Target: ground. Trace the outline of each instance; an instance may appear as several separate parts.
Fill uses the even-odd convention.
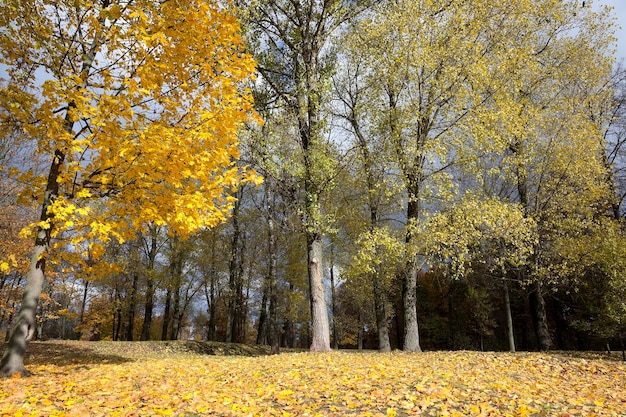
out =
[[[328,353],[291,352],[269,357],[267,347],[195,342],[58,342],[31,343],[26,365],[33,375],[26,378],[16,377],[0,380],[0,416],[140,416],[165,415],[186,416],[365,416],[589,416],[626,416],[626,363],[619,361],[620,355],[585,353],[530,353],[462,352],[390,353],[339,351]]]

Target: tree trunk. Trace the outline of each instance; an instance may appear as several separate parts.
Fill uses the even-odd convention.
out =
[[[384,285],[380,281],[380,274],[376,272],[373,276],[374,298],[376,320],[379,346],[379,351],[383,352],[387,352],[391,351],[391,348],[387,323],[386,298]]]
[[[403,279],[403,292],[402,290],[404,313],[404,333],[403,350],[409,352],[421,352],[417,314],[417,285],[418,267],[416,258],[412,257],[406,263]],[[407,218],[409,223],[418,218],[419,206],[416,200],[417,192],[409,193],[409,200],[407,208]],[[410,246],[412,239],[412,231],[408,230],[406,236],[406,245]]]
[[[84,319],[84,313],[86,308],[86,304],[88,292],[89,281],[85,280],[82,300],[80,314],[80,323],[82,326]]]
[[[126,341],[133,341],[134,337],[134,332],[135,310],[136,309],[135,302],[136,296],[139,276],[137,272],[133,270],[133,279],[131,289],[131,293],[129,299],[128,315],[127,319],[128,321],[126,329]]]
[[[507,325],[507,333],[509,348],[509,352],[515,352],[516,350],[514,336],[514,331],[512,317],[511,309],[510,298],[507,280],[505,278],[503,281],[505,309]]]
[[[547,324],[547,319],[544,300],[542,292],[542,287],[540,282],[535,282],[529,294],[532,318],[533,323],[537,339],[538,347],[539,351],[548,351],[552,344]]]
[[[170,277],[171,281],[168,290],[170,293],[170,298],[173,294],[173,306],[169,320],[171,324],[169,327],[169,333],[167,337],[168,340],[177,340],[181,325],[182,317],[184,314],[184,308],[181,308],[181,292],[183,268],[184,261],[183,256],[183,250],[178,243],[178,239],[174,239],[172,247],[172,259],[170,262]]]
[[[226,342],[238,342],[238,334],[240,319],[239,315],[240,311],[239,304],[240,296],[239,292],[240,287],[239,283],[240,259],[239,241],[240,237],[239,222],[239,211],[241,200],[241,192],[239,192],[238,197],[233,207],[231,219],[232,218],[233,233],[231,241],[231,249],[229,263],[229,286],[228,313],[226,335]]]
[[[212,341],[216,340],[216,305],[215,307],[216,299],[216,288],[217,274],[215,265],[216,253],[216,245],[215,232],[212,235],[211,254],[211,259],[209,271],[208,284],[205,276],[204,288],[207,305],[208,323],[207,336],[207,340]]]
[[[259,319],[257,328],[257,332],[256,345],[265,345],[268,343],[267,326],[267,307],[269,295],[269,274],[265,281],[263,287],[261,304],[259,314]]]
[[[161,340],[164,341],[168,339],[168,331],[170,327],[171,309],[171,299],[172,291],[169,285],[166,294],[164,309],[161,336]]]
[[[339,344],[337,330],[336,319],[337,309],[336,300],[335,287],[334,268],[332,264],[333,262],[333,258],[331,255],[331,267],[329,268],[330,278],[331,294],[331,298],[332,318],[333,316],[332,325],[332,337],[333,349],[339,349]]]
[[[181,323],[184,313],[181,308],[180,291],[180,278],[176,280],[176,286],[173,290],[174,296],[174,300],[172,316],[172,324],[168,338],[168,340],[177,340],[180,331]]]
[[[404,324],[404,335],[403,350],[409,352],[421,352],[417,315],[416,293],[417,289],[417,267],[415,261],[409,261],[407,264],[407,269],[405,273],[403,287]]]
[[[363,351],[364,328],[362,317],[362,312],[363,311],[359,310],[358,317],[358,324],[357,343],[357,347],[359,351]]]
[[[268,253],[269,257],[268,278],[267,284],[269,295],[269,342],[271,347],[270,354],[278,354],[280,349],[280,340],[279,323],[277,315],[277,297],[278,293],[277,282],[277,262],[276,239],[274,216],[274,208],[270,201],[270,191],[268,182],[265,189],[264,197],[266,208],[268,224]]]
[[[142,341],[146,341],[150,339],[150,331],[152,320],[153,311],[154,305],[154,299],[155,291],[153,279],[150,273],[147,278],[146,298],[144,312],[144,320],[142,325],[142,329],[140,339]]]
[[[324,285],[322,273],[323,269],[322,262],[322,242],[321,237],[315,237],[308,240],[308,263],[311,311],[312,337],[310,351],[321,352],[330,351],[330,334],[328,312],[326,306],[326,302]]]
[[[9,344],[0,364],[0,376],[10,376],[14,374],[28,375],[23,362],[27,344],[34,337],[36,326],[36,310],[44,279],[46,252],[48,246],[46,230],[39,230],[37,240],[31,260],[31,266],[28,274],[21,305],[13,332],[9,340]]]
[[[34,247],[22,300],[15,327],[9,341],[7,349],[0,363],[0,376],[6,376],[16,374],[28,375],[23,363],[27,344],[35,334],[36,326],[36,312],[38,301],[43,285],[47,251],[50,246],[53,214],[47,210],[59,193],[59,185],[58,181],[65,158],[65,153],[60,149],[56,149],[52,158],[43,199],[40,221],[49,223],[47,230],[38,226]],[[96,53],[101,44],[100,37],[95,35],[84,54],[79,74],[83,85],[86,83],[93,64]],[[68,135],[73,135],[74,124],[69,109],[76,109],[76,103],[71,100],[67,105],[63,129]],[[102,4],[103,8],[108,7],[110,1],[104,0]],[[104,17],[97,19],[100,25],[104,24]]]
[[[148,262],[146,278],[147,278],[146,297],[144,313],[144,318],[140,341],[146,341],[150,339],[150,332],[154,305],[155,289],[154,274],[155,270],[154,270],[158,247],[157,243],[158,237],[158,228],[155,226],[150,226],[150,244],[147,248],[147,260]]]
[[[215,283],[216,279],[215,275],[212,271],[208,288],[205,283],[205,294],[207,301],[208,307],[207,311],[208,315],[208,319],[207,340],[214,341],[216,337],[216,311],[215,304],[216,300],[215,293]]]
[[[17,317],[16,323],[6,351],[0,363],[0,376],[9,376],[15,374],[28,375],[23,362],[27,344],[35,334],[37,321],[36,312],[39,298],[44,282],[44,276],[47,253],[51,241],[52,214],[48,212],[48,208],[54,199],[58,196],[59,186],[57,182],[64,159],[64,154],[57,150],[51,165],[46,187],[40,220],[44,222],[49,222],[49,229],[38,227],[35,244],[21,304]],[[71,133],[73,126],[67,115],[66,120],[66,130]]]

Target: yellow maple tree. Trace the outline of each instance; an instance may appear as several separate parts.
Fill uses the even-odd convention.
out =
[[[4,125],[17,127],[25,139],[35,141],[38,153],[44,155],[49,168],[43,175],[30,171],[20,173],[21,180],[29,185],[28,195],[40,196],[41,217],[34,227],[36,243],[21,310],[10,346],[0,366],[1,374],[24,373],[23,358],[26,342],[33,334],[35,312],[50,244],[62,232],[71,236],[71,246],[87,247],[91,257],[96,258],[103,252],[102,244],[113,238],[124,241],[149,224],[168,226],[170,231],[183,238],[201,228],[214,225],[226,217],[233,201],[228,193],[243,181],[260,181],[256,175],[235,165],[238,156],[237,133],[242,124],[254,117],[250,95],[243,85],[253,74],[255,61],[244,51],[238,20],[220,2],[139,0],[135,1],[60,1],[39,0],[31,2],[5,1],[0,6],[0,63],[6,67],[6,77],[0,86],[0,114]]]

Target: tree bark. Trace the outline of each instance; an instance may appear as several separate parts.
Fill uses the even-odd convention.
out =
[[[391,348],[387,323],[386,298],[384,285],[380,281],[380,273],[373,274],[374,299],[377,330],[379,347],[379,351],[383,352],[387,352],[391,351]]]
[[[154,299],[155,291],[153,277],[148,273],[147,279],[147,283],[144,313],[144,319],[143,321],[140,339],[142,341],[146,341],[150,339],[150,331],[151,327],[154,304]]]
[[[311,309],[312,337],[310,351],[321,352],[330,351],[330,334],[328,312],[326,306],[326,301],[324,285],[322,273],[323,269],[322,262],[322,242],[321,237],[315,237],[307,241],[308,251],[309,284],[310,290]]]
[[[238,197],[233,207],[231,219],[232,218],[233,233],[231,241],[231,249],[229,263],[229,287],[228,310],[228,317],[226,333],[226,342],[239,342],[239,326],[241,319],[240,315],[241,311],[240,307],[241,289],[240,281],[241,277],[239,275],[241,267],[241,261],[239,243],[240,245],[239,212],[241,201],[241,193],[240,191]]]
[[[36,326],[36,311],[39,297],[43,286],[45,265],[48,236],[46,230],[41,229],[38,233],[37,242],[32,256],[30,269],[28,274],[21,305],[17,318],[17,321],[12,334],[6,351],[0,363],[0,376],[10,376],[15,374],[28,375],[24,365],[24,357],[28,342],[34,337]]]
[[[403,292],[402,290],[404,313],[404,333],[403,350],[409,352],[421,352],[417,314],[417,285],[418,267],[416,259],[410,258],[406,263],[403,282]],[[417,219],[418,207],[417,203],[410,198],[408,203],[407,216],[409,220]],[[406,241],[408,247],[412,240],[412,232],[408,229]]]
[[[503,281],[504,297],[506,318],[507,324],[507,333],[509,348],[509,352],[514,352],[516,351],[514,335],[514,331],[512,317],[509,291],[508,284],[506,278]]]
[[[133,341],[134,337],[134,332],[135,310],[136,308],[135,303],[139,276],[137,272],[133,271],[132,285],[129,300],[128,312],[126,332],[126,341]]]
[[[163,341],[168,340],[168,331],[170,327],[171,309],[171,301],[172,291],[170,286],[168,286],[166,294],[165,302],[164,307],[163,320],[161,334],[161,340]]]
[[[268,282],[269,278],[269,274],[266,278],[263,287],[261,304],[259,314],[259,319],[257,328],[257,332],[256,345],[265,345],[268,343],[267,326],[267,307],[269,295],[269,286]]]
[[[333,258],[331,254],[331,265],[329,269],[330,278],[331,300],[332,318],[333,316],[332,325],[332,345],[333,349],[339,349],[339,344],[337,331],[336,318],[337,310],[335,288],[335,280],[334,273]]]
[[[61,151],[57,150],[51,164],[46,187],[40,220],[49,224],[49,228],[38,227],[36,239],[22,300],[15,326],[6,351],[0,363],[0,376],[9,376],[15,374],[28,375],[23,363],[27,344],[35,335],[37,322],[36,313],[39,297],[43,288],[45,267],[47,258],[47,252],[51,242],[52,214],[47,210],[58,195],[59,189],[58,179],[65,156]],[[74,126],[67,116],[65,130],[70,134]]]
[[[154,270],[158,246],[157,244],[158,234],[158,230],[156,226],[150,226],[150,244],[147,248],[147,257],[148,262],[146,278],[147,278],[146,297],[144,313],[144,318],[140,340],[142,341],[146,341],[150,339],[150,332],[154,307],[155,287],[154,276],[155,268]]]
[[[529,294],[530,300],[531,312],[537,340],[539,351],[547,351],[551,348],[552,343],[547,324],[547,319],[544,300],[542,292],[542,287],[540,282],[535,282]]]

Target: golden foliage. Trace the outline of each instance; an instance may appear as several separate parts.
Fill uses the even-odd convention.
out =
[[[32,6],[10,0],[1,6],[2,24],[7,30],[0,34],[0,61],[7,66],[7,80],[1,85],[0,106],[2,120],[24,132],[25,137],[37,141],[37,151],[49,158],[54,155],[63,162],[58,176],[52,179],[60,188],[48,209],[51,218],[34,225],[51,231],[53,236],[69,231],[75,238],[70,242],[73,246],[88,240],[94,257],[103,252],[96,242],[110,239],[129,240],[144,224],[168,225],[172,232],[184,237],[202,227],[213,225],[223,220],[230,209],[233,200],[227,195],[243,181],[259,181],[255,174],[235,166],[234,161],[239,157],[237,132],[244,122],[253,119],[250,93],[241,86],[254,73],[254,60],[245,52],[238,22],[232,14],[213,2],[195,1],[156,1],[113,2],[104,9],[86,1],[53,2],[38,0]],[[46,176],[28,171],[21,176],[27,195],[43,196]],[[46,77],[33,70],[29,66],[45,71]]]
[[[373,416],[526,416],[619,415],[626,401],[623,383],[626,377],[626,364],[598,358],[585,359],[533,353],[430,352],[421,354],[336,352],[324,354],[303,353],[258,357],[222,357],[181,354],[168,354],[127,357],[125,362],[113,356],[98,359],[89,357],[89,345],[85,344],[85,355],[77,356],[74,362],[61,365],[41,364],[32,368],[34,377],[3,379],[0,394],[0,416],[22,416],[35,415],[58,416],[206,415],[229,416],[331,416],[350,415]],[[59,349],[70,347],[59,343]]]

